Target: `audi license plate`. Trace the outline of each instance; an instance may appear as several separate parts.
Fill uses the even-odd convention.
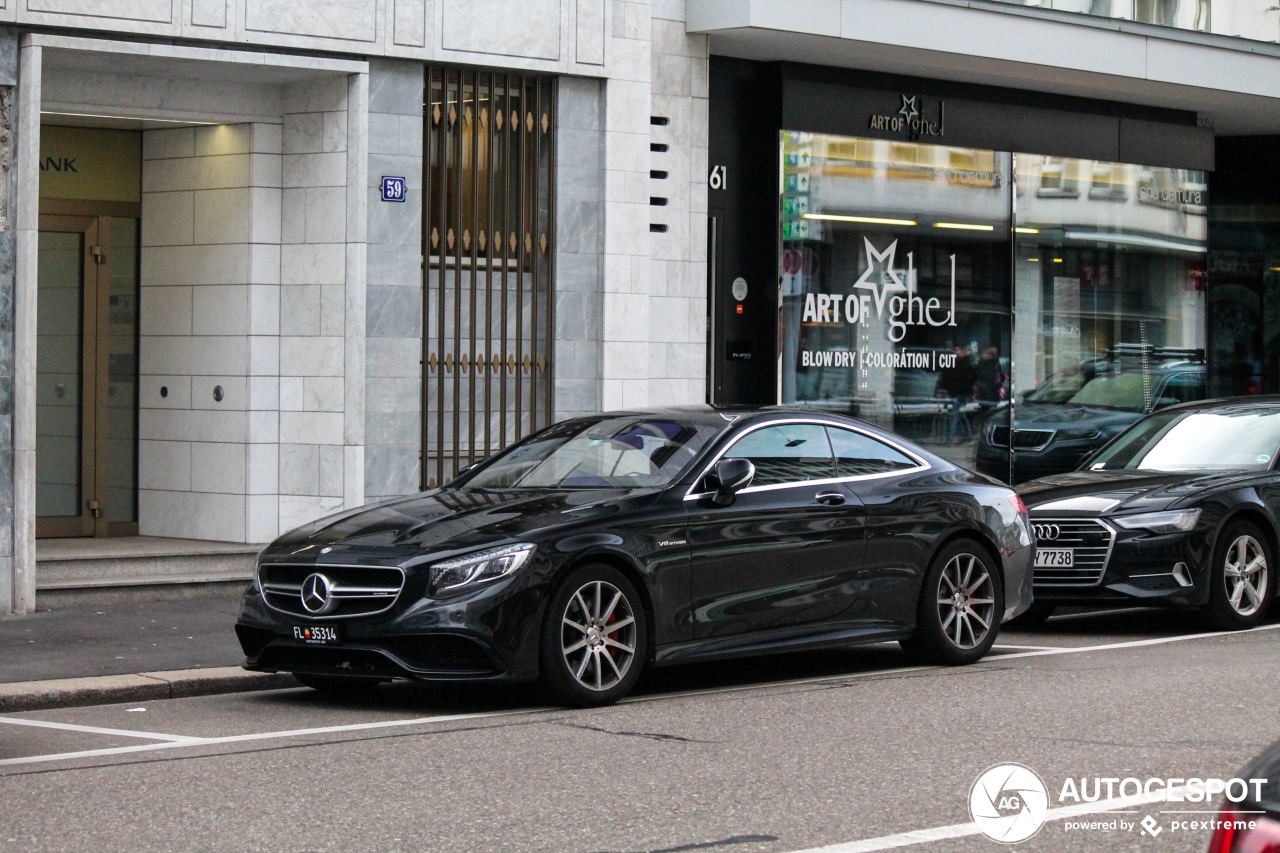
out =
[[[1072,568],[1074,564],[1073,557],[1073,550],[1068,548],[1038,548],[1035,556],[1034,567]]]
[[[293,639],[309,644],[320,645],[331,645],[339,643],[339,637],[336,626],[309,626],[292,626]]]

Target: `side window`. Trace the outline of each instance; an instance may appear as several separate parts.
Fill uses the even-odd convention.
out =
[[[1191,402],[1204,399],[1206,395],[1205,376],[1199,373],[1180,373],[1171,377],[1161,393],[1162,400],[1166,398],[1180,402]],[[1168,406],[1173,403],[1164,403]]]
[[[827,428],[835,456],[838,476],[845,477],[889,472],[917,467],[918,463],[895,449],[873,438],[848,430],[837,428]]]
[[[752,486],[779,484],[829,478],[834,477],[834,464],[825,429],[816,424],[781,424],[760,429],[748,434],[729,448],[723,458],[746,458],[752,462],[756,471]]]

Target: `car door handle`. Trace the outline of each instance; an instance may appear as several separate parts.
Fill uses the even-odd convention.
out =
[[[828,492],[815,495],[815,501],[822,504],[830,506],[839,506],[846,503],[846,499],[844,495],[838,492]]]

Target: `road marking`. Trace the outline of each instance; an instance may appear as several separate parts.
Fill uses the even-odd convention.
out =
[[[206,738],[193,737],[159,743],[6,759],[0,760],[0,766],[7,766],[70,760],[175,748],[237,743],[335,733],[342,733],[511,716],[525,716],[564,708],[534,707],[515,710],[437,716],[312,728]],[[946,671],[931,666],[912,666],[898,668],[809,678],[789,681],[694,690],[627,698],[620,705],[668,699],[715,695],[782,687],[788,687],[927,671]],[[1005,654],[979,662],[975,667],[990,662],[1002,663],[1013,659],[1051,655],[1072,654],[1151,646],[1198,639],[1239,635],[1280,629],[1279,623],[1238,631],[1215,632],[1131,641],[1084,647],[1065,647]],[[2,722],[14,722],[15,718],[0,717]],[[28,725],[35,721],[23,720]]]
[[[226,744],[317,735],[371,730],[400,727],[528,714],[557,709],[545,708],[534,708],[511,711],[483,712],[374,722],[205,738],[193,737],[159,743],[14,758],[0,760],[0,766],[39,763],[186,747]],[[0,718],[3,722],[13,722],[13,718]]]
[[[810,848],[794,853],[869,853],[982,834],[977,825],[971,822],[909,831],[902,833],[814,848]],[[1044,822],[1056,821],[1094,814],[1123,811],[1164,801],[1183,794],[1186,787],[1170,788],[1159,792],[1063,806],[1048,810]]]
[[[1082,653],[1159,645],[1200,639],[1248,634],[1266,631],[1280,630],[1280,622],[1238,631],[1221,631],[1121,642],[1080,647],[1064,647],[1002,655],[992,660],[1004,661],[1020,658],[1050,655]]]
[[[179,743],[186,743],[200,739],[187,736],[165,734],[70,724],[6,717],[0,717],[0,723],[22,726],[27,726],[97,734],[142,738]]]
[[[1030,645],[995,643],[991,649],[1010,649],[1033,650],[1056,650],[1071,647],[1054,647]]]

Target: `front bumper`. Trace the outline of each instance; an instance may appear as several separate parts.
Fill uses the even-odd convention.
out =
[[[1191,608],[1206,605],[1209,595],[1209,534],[1204,527],[1172,534],[1155,534],[1141,530],[1126,530],[1109,519],[1036,515],[1032,514],[1032,525],[1060,525],[1065,528],[1090,522],[1111,532],[1111,540],[1095,572],[1079,572],[1079,577],[1067,579],[1068,572],[1045,567],[1033,568],[1033,586],[1036,603],[1132,606],[1136,603]],[[1098,550],[1097,540],[1090,540],[1085,546],[1073,547],[1078,566]],[[1037,549],[1055,548],[1059,543],[1042,539]],[[1069,548],[1070,539],[1062,543]]]
[[[538,638],[544,597],[517,577],[457,598],[400,602],[381,615],[317,620],[282,613],[267,606],[260,592],[246,592],[235,629],[245,656],[244,668],[255,671],[413,679],[418,681],[527,682],[538,676]],[[339,643],[324,646],[295,638],[294,627],[333,626],[339,634]]]

